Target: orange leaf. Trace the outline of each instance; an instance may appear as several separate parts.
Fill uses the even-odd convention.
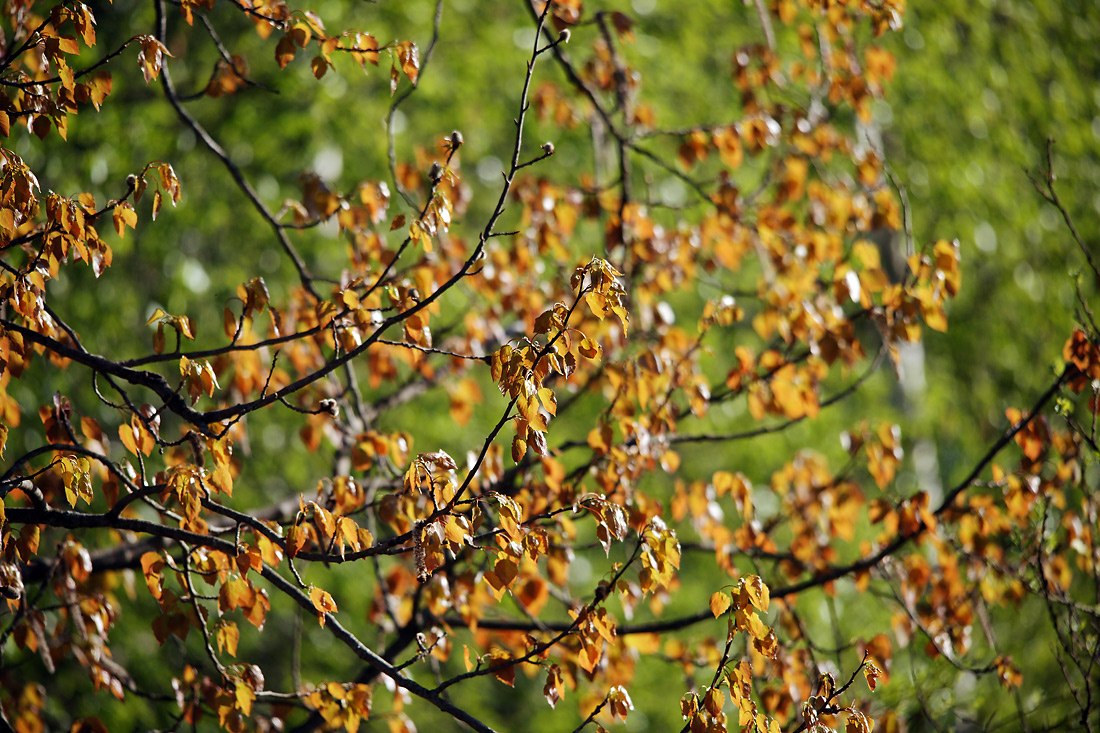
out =
[[[402,41],[397,46],[396,51],[402,70],[411,82],[416,86],[419,70],[419,53],[416,44],[410,41]]]

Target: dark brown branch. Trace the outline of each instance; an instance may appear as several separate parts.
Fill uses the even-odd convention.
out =
[[[933,513],[938,516],[948,510],[960,494],[972,485],[998,453],[1009,444],[1021,430],[1025,429],[1068,380],[1078,372],[1072,365],[1067,365],[1062,373],[1040,397],[1022,419],[1009,427],[978,462],[969,474],[948,493],[941,504]],[[805,580],[771,590],[771,598],[776,599],[795,595],[802,592],[877,566],[886,558],[893,555],[906,544],[923,534],[927,527],[922,523],[918,528],[907,534],[901,534],[876,553],[847,565],[831,568]],[[708,607],[696,613],[676,618],[620,627],[617,634],[659,633],[682,629],[714,618]],[[478,624],[484,628],[497,628],[501,630],[522,630],[526,628],[520,622],[487,620]],[[552,629],[556,627],[552,624],[545,624]]]
[[[6,509],[7,521],[17,524],[32,524],[71,529],[82,529],[105,528],[135,532],[208,547],[236,556],[237,547],[231,542],[207,535],[203,535],[176,527],[158,524],[146,520],[56,509],[44,509],[12,507]]]
[[[204,418],[203,414],[193,410],[162,376],[153,372],[141,371],[125,367],[116,362],[80,349],[75,348],[6,319],[0,319],[0,324],[5,328],[19,333],[30,342],[42,346],[59,355],[88,367],[96,372],[118,378],[130,384],[147,388],[159,397],[167,408],[209,435],[208,425],[211,421]]]
[[[271,227],[279,243],[292,262],[298,274],[302,286],[317,300],[322,300],[313,284],[313,277],[283,229],[240,170],[220,145],[206,130],[182,105],[171,78],[167,62],[161,68],[161,81],[166,97],[178,116],[184,123],[223,165],[254,208]],[[166,20],[163,0],[156,2],[157,26],[157,39],[162,43],[166,42]]]
[[[464,723],[479,733],[496,733],[490,727],[464,710],[451,703],[439,690],[431,690],[406,677],[384,658],[366,646],[340,624],[332,614],[325,614],[325,629],[350,649],[361,659],[380,673],[390,678],[398,686],[423,699],[455,719]],[[266,580],[305,610],[311,614],[317,613],[309,597],[268,566],[264,566],[261,574]]]
[[[1029,171],[1025,172],[1032,184],[1044,199],[1058,210],[1070,231],[1073,238],[1082,252],[1093,273],[1098,287],[1100,287],[1100,268],[1088,246],[1084,243],[1075,226],[1070,215],[1058,196],[1054,184],[1056,178],[1053,172],[1052,154],[1054,142],[1053,138],[1048,138],[1046,149],[1046,170],[1040,172],[1042,183]]]
[[[387,157],[390,173],[395,189],[410,208],[414,210],[418,208],[410,193],[404,188],[396,171],[397,162],[395,137],[393,119],[400,106],[418,87],[421,76],[430,62],[439,37],[443,8],[443,0],[437,0],[433,21],[433,28],[432,37],[421,61],[417,75],[417,84],[406,89],[392,102],[386,118],[387,139],[388,147]]]
[[[720,442],[742,440],[783,431],[805,420],[806,416],[786,420],[785,422],[736,433],[722,434],[709,434],[691,435],[677,434],[669,437],[669,444],[685,443]],[[827,398],[819,403],[819,408],[825,408],[833,405],[847,398],[861,387],[877,370],[888,349],[884,343],[873,362],[865,372],[851,384],[840,392]]]

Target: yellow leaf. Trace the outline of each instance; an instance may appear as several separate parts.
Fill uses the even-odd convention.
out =
[[[743,582],[748,594],[749,598],[753,605],[762,612],[767,612],[770,602],[770,592],[767,586],[760,577],[755,575],[745,578]]]
[[[223,621],[217,626],[216,638],[219,651],[223,651],[232,656],[236,656],[240,636],[240,632],[235,623],[228,621]]]
[[[711,715],[716,716],[720,714],[725,702],[725,697],[724,693],[720,687],[716,686],[709,689],[704,698],[704,707]]]
[[[137,218],[137,214],[129,204],[124,203],[116,206],[112,214],[114,226],[120,237],[123,237],[127,226],[131,228],[136,228]]]
[[[543,387],[538,390],[537,395],[544,408],[552,415],[556,415],[557,403],[555,393],[548,388]]]
[[[709,603],[711,611],[716,619],[729,609],[732,604],[732,600],[727,593],[720,591],[712,594]]]
[[[119,436],[125,448],[130,452],[137,455],[139,451],[134,431],[130,425],[123,424],[119,428]]]
[[[237,707],[245,716],[250,715],[252,704],[255,699],[255,694],[251,688],[243,681],[237,681],[235,685],[235,696]]]
[[[325,624],[325,615],[328,613],[336,613],[338,609],[333,597],[327,592],[322,589],[314,586],[310,591],[310,599],[317,613],[319,625],[323,627]]]

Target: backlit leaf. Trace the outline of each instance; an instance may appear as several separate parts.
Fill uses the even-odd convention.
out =
[[[719,591],[711,594],[709,605],[711,611],[715,618],[719,617],[728,610],[732,602],[730,596],[724,592]]]

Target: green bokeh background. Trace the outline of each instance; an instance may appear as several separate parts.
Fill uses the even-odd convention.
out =
[[[921,442],[934,448],[941,483],[959,480],[1003,428],[1005,407],[1027,405],[1049,382],[1073,323],[1074,275],[1085,265],[1058,213],[1033,190],[1024,172],[1045,165],[1046,139],[1052,138],[1059,193],[1086,240],[1095,246],[1100,194],[1100,9],[1093,2],[951,1],[911,0],[903,29],[882,41],[898,57],[898,72],[872,126],[910,200],[916,242],[958,237],[962,245],[964,288],[950,309],[947,334],[925,331],[925,388],[916,400],[903,400],[891,370],[883,369],[854,400],[790,431],[746,444],[682,450],[686,478],[703,478],[719,467],[742,471],[760,485],[797,450],[813,447],[841,465],[840,432],[865,416],[901,421],[906,448]],[[116,261],[97,283],[85,268],[71,267],[50,287],[51,300],[93,352],[126,358],[148,353],[153,329],[144,325],[154,308],[191,316],[199,326],[198,347],[221,345],[221,312],[240,283],[262,274],[278,303],[295,276],[264,221],[234,193],[229,175],[177,121],[157,85],[142,82],[131,49],[113,66],[115,89],[100,113],[83,112],[70,122],[69,142],[16,133],[8,143],[38,174],[43,186],[67,194],[91,190],[99,201],[124,193],[126,176],[154,159],[172,162],[183,184],[183,201],[150,223],[148,198],[139,207],[139,228],[112,242]],[[249,58],[253,77],[278,94],[253,88],[233,97],[190,101],[189,108],[222,144],[274,211],[297,194],[297,177],[312,168],[345,192],[362,180],[387,180],[385,126],[389,106],[388,59],[364,72],[346,57],[320,82],[311,76],[306,53],[281,73],[273,60],[274,40],[263,41],[228,3],[219,3],[209,16],[228,48]],[[445,2],[439,41],[415,93],[401,106],[395,127],[398,159],[411,161],[415,147],[433,147],[454,128],[463,131],[462,167],[474,193],[463,236],[473,237],[496,199],[502,162],[510,152],[517,98],[531,41],[531,22],[521,3]],[[681,3],[635,0],[631,3],[586,3],[586,11],[621,10],[636,19],[636,41],[624,51],[643,76],[641,99],[653,105],[663,127],[736,119],[740,99],[729,78],[730,56],[739,46],[762,39],[756,14],[739,3],[702,0]],[[930,729],[928,715],[947,728],[1004,721],[1012,709],[992,678],[961,674],[943,660],[927,661],[921,639],[896,657],[892,681],[877,693],[881,708],[897,710],[914,731]],[[253,455],[237,484],[244,507],[306,492],[331,471],[327,456],[294,450],[299,415],[267,410],[250,421]],[[579,723],[570,698],[553,715],[541,697],[542,679],[518,675],[515,692],[486,679],[455,690],[455,700],[499,730],[562,731]],[[1053,723],[1066,711],[1065,687],[1040,624],[1042,607],[1028,603],[996,620],[1015,633],[1000,641],[1025,669],[1022,705],[1050,707],[1035,720]],[[410,430],[418,448],[464,456],[493,425],[504,403],[486,380],[485,401],[466,430],[456,431],[446,415],[447,395],[438,389],[383,421],[382,428]],[[158,647],[149,629],[135,622],[153,611],[139,579],[111,641],[120,661],[153,688],[166,690],[177,659],[203,660],[195,639]],[[435,5],[427,1],[329,2],[314,7],[330,29],[356,27],[380,39],[413,39],[426,53]],[[690,681],[678,666],[649,657],[640,661],[627,730],[675,730],[681,725],[676,694],[710,677],[705,667]],[[98,714],[119,730],[164,726],[146,703],[130,695],[124,706],[101,702],[79,670],[63,667],[48,687],[55,696],[49,722],[66,725],[70,715]],[[827,640],[833,612],[846,640],[889,627],[889,611],[845,585],[833,603],[814,591],[799,602],[812,628]],[[263,666],[270,689],[289,689],[288,654],[296,616],[277,600],[263,635],[242,624],[241,659]],[[181,92],[202,89],[217,58],[213,44],[170,11],[170,69]],[[18,381],[10,389],[30,414],[57,390],[71,396],[76,411],[113,425],[114,416],[92,399],[82,372],[50,370],[40,382]],[[374,638],[364,614],[374,580],[367,571],[353,566],[309,571],[340,600],[341,619],[367,642]],[[556,143],[554,179],[567,184],[592,154],[586,134],[530,119],[528,154],[544,139]],[[305,617],[302,652],[306,680],[346,679],[355,673],[349,655]],[[121,1],[93,7],[99,19],[99,53],[153,27],[153,5]],[[685,553],[682,590],[669,601],[668,615],[695,612],[721,583],[705,556]],[[321,227],[294,236],[314,271],[336,277],[346,248],[331,228]],[[418,700],[407,709],[422,730],[449,730],[454,725]],[[750,422],[743,405],[717,409],[705,425],[736,429]],[[42,437],[31,426],[15,434],[9,452],[38,445]],[[365,729],[384,730],[388,696],[377,686],[377,714]],[[918,477],[908,456],[896,495],[917,489]],[[35,676],[43,674],[35,657],[5,652]],[[578,419],[559,438],[582,437],[590,422]],[[562,81],[557,68],[546,62],[536,79]],[[676,183],[655,179],[651,190],[676,196]],[[859,660],[851,649],[840,656],[843,677]],[[686,641],[714,631],[705,625],[680,634]],[[606,571],[600,555],[592,558],[592,580]],[[456,638],[453,661],[460,665],[462,638]],[[593,401],[579,415],[594,415],[600,406]]]

